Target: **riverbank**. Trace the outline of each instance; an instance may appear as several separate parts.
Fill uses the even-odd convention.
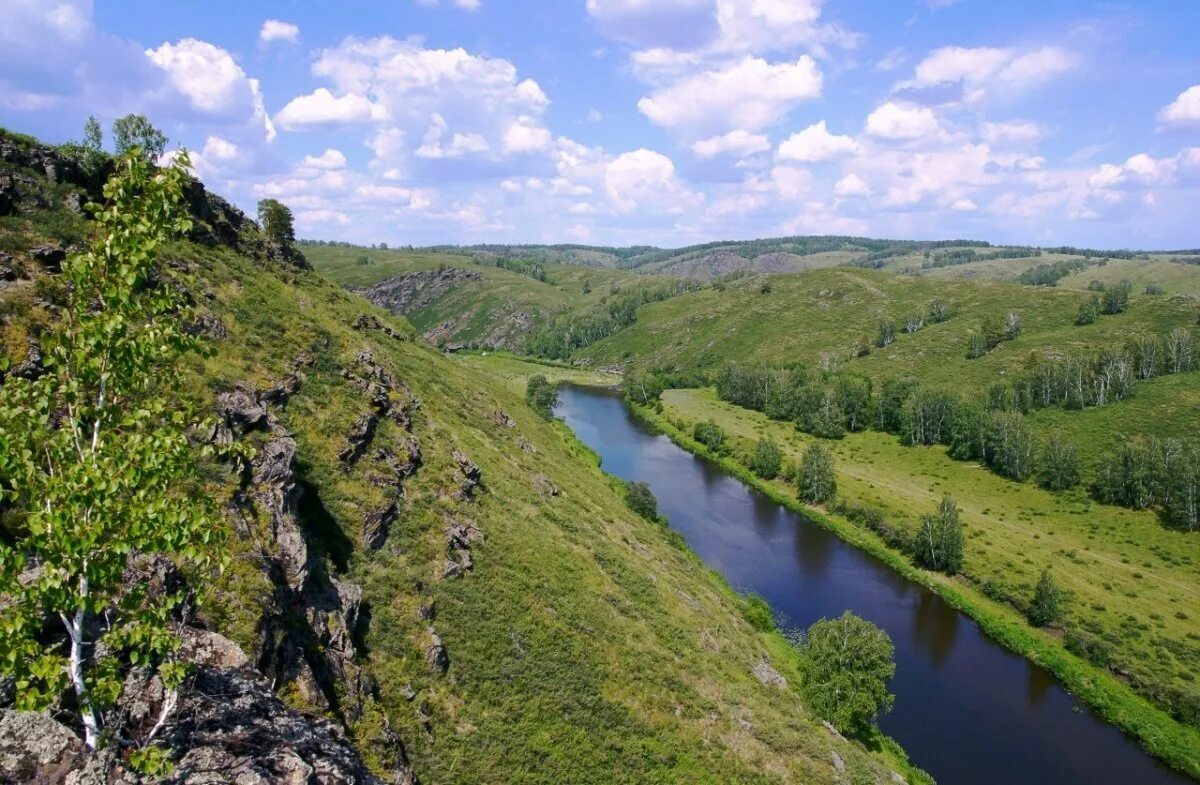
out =
[[[746,484],[750,485],[777,503],[803,515],[876,558],[901,575],[939,594],[950,604],[972,618],[989,637],[1052,672],[1074,696],[1091,707],[1099,716],[1138,740],[1147,751],[1178,770],[1200,780],[1200,731],[1179,723],[1108,672],[1068,652],[1053,635],[1030,628],[1020,614],[1008,606],[990,599],[979,589],[962,580],[951,579],[916,568],[904,554],[892,548],[872,532],[857,527],[847,519],[800,503],[790,486],[778,481],[766,482],[755,476],[735,457],[713,454],[667,417],[646,407],[632,406],[636,417],[670,437],[681,448],[711,460]]]

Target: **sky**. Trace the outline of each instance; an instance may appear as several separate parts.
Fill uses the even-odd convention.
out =
[[[278,198],[294,209],[299,237],[397,245],[509,242],[679,246],[701,242],[799,234],[846,234],[905,239],[971,238],[1004,243],[1177,250],[1200,247],[1200,45],[1200,1],[1182,0],[1128,2],[945,0],[300,0],[281,2],[150,0],[0,0],[0,125],[56,143],[80,138],[89,114],[108,125],[124,113],[143,113],[192,156],[197,176],[250,213],[261,197]]]

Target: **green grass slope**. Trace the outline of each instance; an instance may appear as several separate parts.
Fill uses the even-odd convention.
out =
[[[588,311],[600,305],[604,299],[623,286],[648,283],[652,279],[622,270],[544,263],[545,281],[458,254],[420,251],[367,249],[339,246],[306,246],[304,251],[316,269],[346,288],[362,289],[391,279],[450,268],[472,272],[478,279],[460,281],[421,306],[397,310],[419,330],[438,344],[457,344],[482,348],[521,349],[531,327],[558,314]],[[370,264],[359,263],[364,256]]]
[[[750,276],[734,280],[724,287],[701,290],[641,307],[635,324],[578,352],[579,358],[601,363],[626,362],[641,366],[713,368],[728,360],[802,363],[818,367],[824,354],[841,369],[878,379],[912,373],[926,382],[986,387],[1023,366],[1033,351],[1054,355],[1118,345],[1139,334],[1155,334],[1195,322],[1200,308],[1192,299],[1134,295],[1126,313],[1101,317],[1093,325],[1077,326],[1074,322],[1080,304],[1088,299],[1090,293],[989,281],[940,280],[859,269],[832,268],[791,275]],[[891,346],[855,357],[858,342],[874,340],[881,320],[902,322],[909,313],[924,313],[935,298],[948,303],[954,316],[942,324],[928,324],[916,334],[899,333]],[[1020,336],[976,360],[966,359],[967,338],[987,317],[1003,318],[1009,311],[1019,313],[1024,327]]]
[[[163,253],[219,325],[215,356],[195,363],[185,372],[189,392],[205,403],[238,384],[262,389],[284,377],[299,356],[311,359],[299,388],[275,415],[298,444],[297,479],[306,487],[299,513],[311,552],[336,578],[361,585],[366,613],[357,648],[367,682],[378,684],[378,711],[348,721],[349,731],[373,766],[386,759],[384,724],[400,735],[422,783],[886,783],[896,767],[914,782],[921,778],[892,753],[884,755],[830,736],[799,698],[796,655],[777,633],[758,633],[742,618],[745,602],[662,527],[633,515],[593,458],[563,427],[537,417],[510,384],[411,339],[412,330],[322,276],[239,255],[228,248],[177,243]],[[364,519],[388,499],[378,450],[403,451],[410,436],[398,423],[383,420],[361,461],[349,466],[339,459],[350,431],[371,403],[349,380],[363,351],[421,402],[411,425],[424,457],[416,475],[404,482],[399,516],[379,551],[363,544]],[[5,351],[20,360],[29,340],[54,317],[39,295],[46,285],[30,252],[61,227],[64,240],[84,229],[81,221],[53,211],[0,218],[0,244],[23,275],[0,286],[0,307]],[[231,515],[227,571],[204,588],[201,620],[254,652],[260,643],[260,610],[270,602],[271,585],[260,568],[259,552],[271,535],[266,521],[248,518],[235,526]],[[443,580],[448,525],[455,522],[477,526],[484,539],[472,545],[473,570],[457,580]],[[482,471],[482,489],[470,500],[455,497],[464,478],[456,451],[468,456]],[[431,626],[445,643],[450,666],[443,675],[428,663]],[[766,659],[789,681],[786,689],[762,683],[751,670]],[[290,702],[319,712],[292,683],[277,685]],[[229,479],[213,476],[215,498],[227,498]],[[353,326],[371,316],[393,331]],[[848,769],[838,774],[834,752]]]

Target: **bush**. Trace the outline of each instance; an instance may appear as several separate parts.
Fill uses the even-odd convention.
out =
[[[697,422],[693,428],[693,438],[714,453],[719,453],[723,451],[725,436],[723,429],[710,419],[706,422]]]
[[[832,455],[828,447],[820,443],[814,443],[805,452],[796,477],[799,498],[810,503],[822,504],[832,501],[836,495],[836,481]]]
[[[799,647],[803,677],[802,691],[810,708],[842,732],[849,733],[867,731],[879,714],[891,709],[895,697],[888,692],[888,682],[895,673],[894,646],[887,632],[847,611],[835,620],[822,619],[811,626]]]
[[[1060,618],[1061,610],[1061,592],[1048,570],[1043,570],[1038,582],[1028,613],[1029,620],[1035,627],[1043,627],[1056,621]]]
[[[745,603],[743,607],[743,617],[754,629],[760,632],[770,632],[776,628],[772,610],[767,601],[755,593],[747,593],[745,597]]]
[[[546,419],[551,419],[553,415],[553,409],[558,401],[558,391],[556,386],[548,381],[544,375],[539,374],[530,378],[527,383],[526,396],[527,403],[541,416]]]
[[[953,498],[947,495],[943,499],[936,514],[924,517],[913,542],[912,550],[918,562],[924,567],[953,575],[961,570],[963,561],[964,533],[959,511]]]
[[[778,476],[782,465],[782,453],[778,445],[771,437],[767,436],[759,441],[749,464],[749,469],[762,479],[771,480]]]
[[[644,482],[629,482],[626,486],[625,501],[628,507],[643,518],[652,521],[658,521],[659,517],[657,501],[648,484]]]

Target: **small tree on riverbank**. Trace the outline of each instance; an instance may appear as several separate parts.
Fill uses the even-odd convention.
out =
[[[1042,627],[1057,621],[1061,614],[1061,591],[1053,579],[1048,569],[1042,571],[1028,612],[1029,621],[1035,626]]]
[[[526,401],[541,417],[548,420],[553,417],[553,408],[558,402],[558,391],[556,386],[548,381],[544,375],[538,374],[531,377],[527,382]]]
[[[630,482],[626,484],[625,502],[630,509],[647,520],[657,521],[659,517],[657,501],[648,484],[644,482]]]
[[[767,436],[759,440],[755,452],[750,461],[749,468],[760,478],[768,480],[773,479],[779,475],[782,464],[782,453],[777,443],[771,437]]]
[[[888,682],[895,674],[894,646],[887,632],[847,611],[841,617],[832,620],[822,619],[811,626],[799,646],[803,679],[802,691],[810,708],[845,734],[867,731],[881,712],[890,711],[895,697],[888,692]]]
[[[936,514],[924,516],[913,543],[913,552],[918,562],[924,567],[953,575],[961,570],[963,559],[964,537],[963,526],[957,505],[953,498],[947,495],[943,497]]]
[[[818,442],[811,445],[805,452],[797,472],[797,484],[799,498],[810,503],[823,504],[833,500],[836,495],[836,481],[832,454],[828,447]]]

